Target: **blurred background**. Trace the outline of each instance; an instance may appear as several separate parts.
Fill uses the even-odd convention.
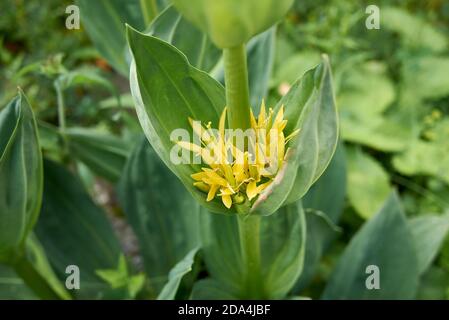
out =
[[[341,139],[345,146],[347,190],[341,222],[342,233],[325,256],[307,293],[311,297],[318,296],[339,255],[360,226],[375,214],[393,189],[399,190],[407,216],[412,217],[433,214],[443,215],[449,211],[449,2],[442,0],[407,0],[369,1],[343,0],[299,0],[278,27],[272,76],[269,85],[268,104],[272,105],[283,95],[298,76],[319,63],[321,53],[329,54],[333,68],[341,126]],[[81,30],[69,30],[65,27],[67,6],[73,1],[57,0],[38,1],[26,0],[12,0],[0,2],[0,109],[17,94],[17,87],[21,87],[27,95],[39,121],[39,133],[46,157],[66,164],[79,174],[84,185],[98,205],[104,208],[127,255],[132,258],[137,269],[141,268],[141,260],[135,237],[125,222],[117,200],[115,186],[130,150],[141,131],[134,112],[127,79],[111,67],[91,42],[81,19]],[[449,299],[449,239],[446,240],[435,262],[425,275],[419,298]],[[57,105],[65,104],[67,126],[72,128],[73,144],[63,149],[55,129],[58,125]],[[365,23],[369,15],[364,9],[373,4],[380,8],[380,29],[367,30]],[[7,286],[0,281],[0,291]]]

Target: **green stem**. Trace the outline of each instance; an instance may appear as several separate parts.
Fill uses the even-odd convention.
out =
[[[22,256],[14,263],[13,268],[17,274],[33,292],[35,292],[38,297],[45,300],[61,300],[60,296],[54,291],[43,276],[38,272],[30,261],[25,257],[27,256]]]
[[[142,13],[144,18],[145,26],[149,26],[154,19],[155,19],[158,14],[158,9],[156,0],[140,0],[140,4]]]
[[[55,84],[55,87],[57,95],[58,118],[59,126],[59,127],[63,133],[64,132],[66,128],[65,108],[65,104],[62,90],[59,84]]]
[[[224,49],[224,65],[225,75],[226,95],[226,99],[228,110],[229,120],[229,124],[232,129],[247,129],[251,127],[250,118],[250,110],[249,89],[248,78],[247,61],[245,45],[243,44],[236,47]]]
[[[260,238],[260,228],[261,216],[247,216],[239,215],[238,220],[241,249],[244,271],[245,282],[247,293],[247,298],[252,299],[263,299],[263,290],[261,272],[261,261]]]

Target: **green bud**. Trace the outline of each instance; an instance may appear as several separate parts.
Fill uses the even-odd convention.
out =
[[[175,7],[189,20],[202,30],[210,35],[213,42],[220,48],[228,48],[236,46],[246,42],[254,36],[269,28],[282,19],[292,4],[294,0],[172,0]]]

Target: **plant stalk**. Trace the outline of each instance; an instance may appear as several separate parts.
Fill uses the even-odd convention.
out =
[[[250,108],[249,89],[248,78],[247,61],[245,45],[243,44],[235,47],[224,49],[224,65],[225,75],[226,97],[229,118],[229,124],[232,129],[240,129],[245,130],[251,127],[250,116]]]
[[[156,0],[140,0],[140,4],[142,13],[144,18],[145,26],[149,26],[156,17],[158,14],[158,9]]]
[[[60,300],[61,298],[51,287],[42,275],[38,272],[30,261],[23,255],[13,264],[13,268],[17,274],[34,293],[40,298],[46,300]]]
[[[261,280],[261,261],[260,238],[260,230],[261,216],[247,216],[239,215],[238,218],[239,233],[242,257],[244,269],[244,276],[247,294],[245,298],[254,299],[263,299],[263,288]]]

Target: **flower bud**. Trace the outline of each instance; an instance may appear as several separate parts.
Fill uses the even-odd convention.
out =
[[[202,30],[210,35],[213,42],[220,48],[228,48],[236,46],[246,42],[254,36],[271,27],[283,17],[291,6],[294,0],[173,0],[175,7],[189,20]]]

